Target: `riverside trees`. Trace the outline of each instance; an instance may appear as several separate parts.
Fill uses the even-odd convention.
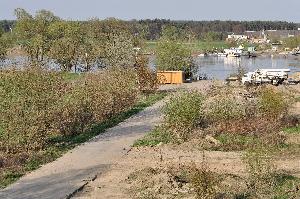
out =
[[[156,50],[157,60],[157,68],[160,70],[181,70],[186,71],[190,70],[193,66],[193,62],[191,54],[191,49],[189,48],[181,42],[180,43],[177,39],[177,34],[176,29],[173,28],[175,27],[166,27],[163,32],[162,36],[158,43]]]
[[[38,11],[36,15],[34,16],[31,15],[23,9],[19,8],[15,10],[15,14],[17,18],[16,28],[14,29],[17,41],[21,46],[27,53],[31,61],[36,63],[44,61],[45,56],[49,50],[50,46],[50,37],[48,33],[48,29],[51,23],[55,21],[59,20],[59,18],[49,11],[43,10]]]
[[[11,45],[12,41],[12,39],[10,35],[10,34],[1,32],[1,29],[0,32],[0,61],[5,59],[8,50]]]
[[[97,20],[91,20],[87,22],[82,22],[66,21],[59,18],[49,11],[44,10],[38,11],[34,17],[23,9],[16,9],[15,12],[17,19],[16,26],[14,30],[14,34],[19,45],[24,49],[28,56],[31,63],[38,64],[45,64],[49,61],[53,61],[59,66],[62,71],[70,71],[78,66],[84,71],[88,71],[95,66],[101,67],[112,66],[133,66],[135,61],[134,53],[133,49],[134,45],[133,37],[126,23],[116,19],[108,19],[103,21]]]

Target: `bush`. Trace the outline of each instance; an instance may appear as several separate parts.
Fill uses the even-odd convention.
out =
[[[276,90],[266,87],[264,87],[259,91],[258,96],[258,106],[260,113],[264,116],[272,119],[273,118],[277,118],[287,113],[288,108],[288,104],[287,100],[282,92],[274,91]]]
[[[171,134],[164,129],[165,128],[160,127],[156,127],[156,128],[144,137],[143,138],[136,141],[135,142],[133,146],[135,147],[144,146],[155,146],[161,143],[166,144],[171,142],[172,140]]]
[[[163,39],[158,40],[160,41],[157,43],[156,52],[156,61],[157,69],[162,71],[169,70],[177,70],[189,72],[195,68],[191,54],[191,50],[183,44],[182,43],[178,43],[178,41],[174,41],[167,39]]]
[[[215,173],[211,171],[204,165],[201,166],[203,167],[199,168],[198,168],[194,166],[191,170],[192,170],[191,175],[191,181],[192,187],[193,187],[196,194],[196,198],[199,199],[212,199],[217,198],[217,189],[220,183],[220,181],[219,176]]]
[[[71,81],[66,81],[63,74],[44,71],[40,69],[30,69],[22,71],[11,70],[1,71],[0,76],[0,148],[7,153],[17,153],[25,151],[37,151],[43,148],[51,135],[63,134],[64,135],[74,135],[80,133],[89,128],[93,125],[104,121],[115,115],[132,107],[136,101],[138,93],[138,89],[136,83],[136,72],[132,69],[128,69],[115,68],[92,74],[86,74],[83,78],[79,78]]]
[[[232,96],[221,95],[213,98],[209,100],[207,110],[207,117],[209,121],[214,122],[221,122],[244,118],[245,114],[246,116],[245,106],[234,97]]]
[[[159,84],[159,80],[155,72],[151,71],[147,65],[148,59],[142,56],[138,56],[140,57],[137,57],[136,65],[136,69],[138,77],[139,88],[141,92],[148,93],[150,93],[158,89]]]
[[[196,92],[184,92],[179,94],[172,97],[169,103],[167,103],[164,109],[165,118],[165,126],[170,129],[172,133],[174,138],[178,139],[180,141],[186,141],[195,127],[202,121],[204,114],[202,110],[202,106],[204,98],[200,93]]]
[[[275,166],[272,161],[272,157],[269,150],[267,148],[263,147],[258,147],[250,150],[244,155],[243,160],[246,165],[249,175],[247,181],[248,190],[249,194],[250,195],[256,198],[273,198],[272,195],[274,195],[274,188],[276,184],[275,177],[274,172],[275,174]]]
[[[138,93],[136,82],[136,78],[134,70],[128,70],[117,68],[115,68],[97,73],[90,74],[86,74],[84,78],[78,80],[72,83],[71,88],[64,98],[63,102],[59,107],[61,116],[58,122],[60,132],[66,135],[73,135],[81,133],[93,125],[104,121],[115,115],[132,107],[136,101]]]
[[[57,117],[56,111],[56,107],[65,91],[66,86],[61,76],[57,73],[44,71],[37,69],[31,69],[23,71],[10,70],[0,71],[0,130],[0,145],[1,151],[6,151],[6,153],[12,153],[35,150],[41,149],[44,145],[48,136],[54,131],[54,125],[53,123]]]
[[[217,134],[225,132],[228,133],[232,134],[247,135],[256,135],[256,136],[274,132],[281,128],[282,125],[280,121],[273,121],[272,123],[267,119],[263,118],[259,118],[254,116],[254,117],[247,118],[237,119],[221,122],[215,124],[216,132]]]

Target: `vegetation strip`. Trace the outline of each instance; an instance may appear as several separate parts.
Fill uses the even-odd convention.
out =
[[[296,136],[299,141],[299,115],[295,115],[289,112],[291,105],[296,101],[294,95],[287,90],[283,91],[277,88],[265,87],[255,88],[241,91],[239,86],[221,86],[215,85],[211,90],[204,94],[197,91],[180,92],[173,95],[164,108],[164,122],[143,138],[135,142],[134,147],[155,147],[157,151],[160,151],[161,161],[157,166],[139,170],[133,173],[134,177],[130,182],[135,185],[131,187],[132,195],[137,198],[143,195],[150,195],[154,197],[177,196],[183,197],[194,196],[201,198],[296,198],[300,196],[300,192],[298,188],[300,184],[300,179],[283,170],[277,168],[276,161],[281,160],[282,157],[297,158],[300,150],[300,142],[287,140],[289,136]],[[230,174],[214,172],[207,166],[208,162],[204,154],[209,154],[209,151],[242,152],[240,167],[245,168],[246,175],[234,176]],[[202,161],[196,160],[191,163],[187,161],[180,161],[179,165],[170,163],[172,160],[168,159],[169,165],[163,161],[164,149],[170,145],[185,150],[184,148],[195,150],[203,154]],[[170,175],[169,184],[177,188],[169,191],[168,186],[162,186],[161,191],[157,192],[151,184],[167,181],[165,174]],[[187,145],[193,145],[190,149]]]
[[[32,155],[24,165],[20,165],[21,167],[16,170],[8,168],[3,172],[2,178],[0,182],[0,187],[3,188],[12,183],[16,181],[25,174],[38,168],[42,165],[55,160],[60,157],[69,150],[75,147],[79,144],[83,143],[100,134],[105,132],[105,130],[114,126],[145,109],[146,108],[163,99],[167,94],[163,92],[158,93],[146,95],[140,99],[134,107],[127,111],[121,113],[116,116],[109,119],[104,122],[94,126],[89,130],[81,134],[74,136],[59,136],[51,138],[48,143],[44,150]]]

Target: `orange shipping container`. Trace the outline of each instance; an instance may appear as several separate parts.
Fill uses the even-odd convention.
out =
[[[184,82],[184,75],[183,71],[158,71],[157,74],[159,81],[162,84],[180,84]]]

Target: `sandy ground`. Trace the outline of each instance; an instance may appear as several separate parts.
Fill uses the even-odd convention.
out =
[[[80,199],[90,199],[113,198],[117,199],[122,198],[133,198],[129,191],[133,185],[127,182],[127,178],[134,172],[138,170],[142,170],[146,168],[164,168],[169,166],[167,165],[177,165],[194,163],[199,167],[203,162],[203,157],[205,157],[205,162],[211,170],[221,174],[224,173],[242,176],[246,175],[245,167],[241,159],[241,153],[237,152],[229,152],[207,151],[203,152],[199,151],[184,150],[183,148],[166,145],[155,147],[133,148],[121,159],[108,170],[93,181],[87,184],[84,189],[77,193],[73,198]],[[280,157],[275,163],[278,170],[281,170],[295,176],[300,177],[300,154],[299,156],[287,157]],[[196,83],[180,85],[166,85],[161,89],[165,90],[182,89],[197,89],[205,92],[214,83],[211,81],[201,81]],[[296,103],[292,110],[294,113],[300,113],[300,103]],[[289,139],[300,144],[300,136],[292,137]],[[300,86],[293,86],[292,89],[295,89],[295,92],[300,92]]]
[[[112,198],[116,199],[121,198],[131,198],[129,191],[132,185],[125,180],[136,170],[142,170],[150,167],[153,168],[165,168],[171,165],[189,164],[194,163],[200,167],[203,160],[203,152],[193,152],[176,149],[172,149],[166,145],[161,147],[145,148],[134,148],[116,164],[111,167],[109,171],[106,172],[98,178],[90,183],[80,192],[75,195],[74,198],[79,199],[93,199]],[[233,152],[219,152],[215,151],[209,152],[204,152],[205,161],[210,170],[222,174],[230,174],[242,176],[246,175],[244,166],[241,160],[241,153]],[[300,157],[287,160],[279,160],[275,163],[277,168],[295,176],[300,177]]]

